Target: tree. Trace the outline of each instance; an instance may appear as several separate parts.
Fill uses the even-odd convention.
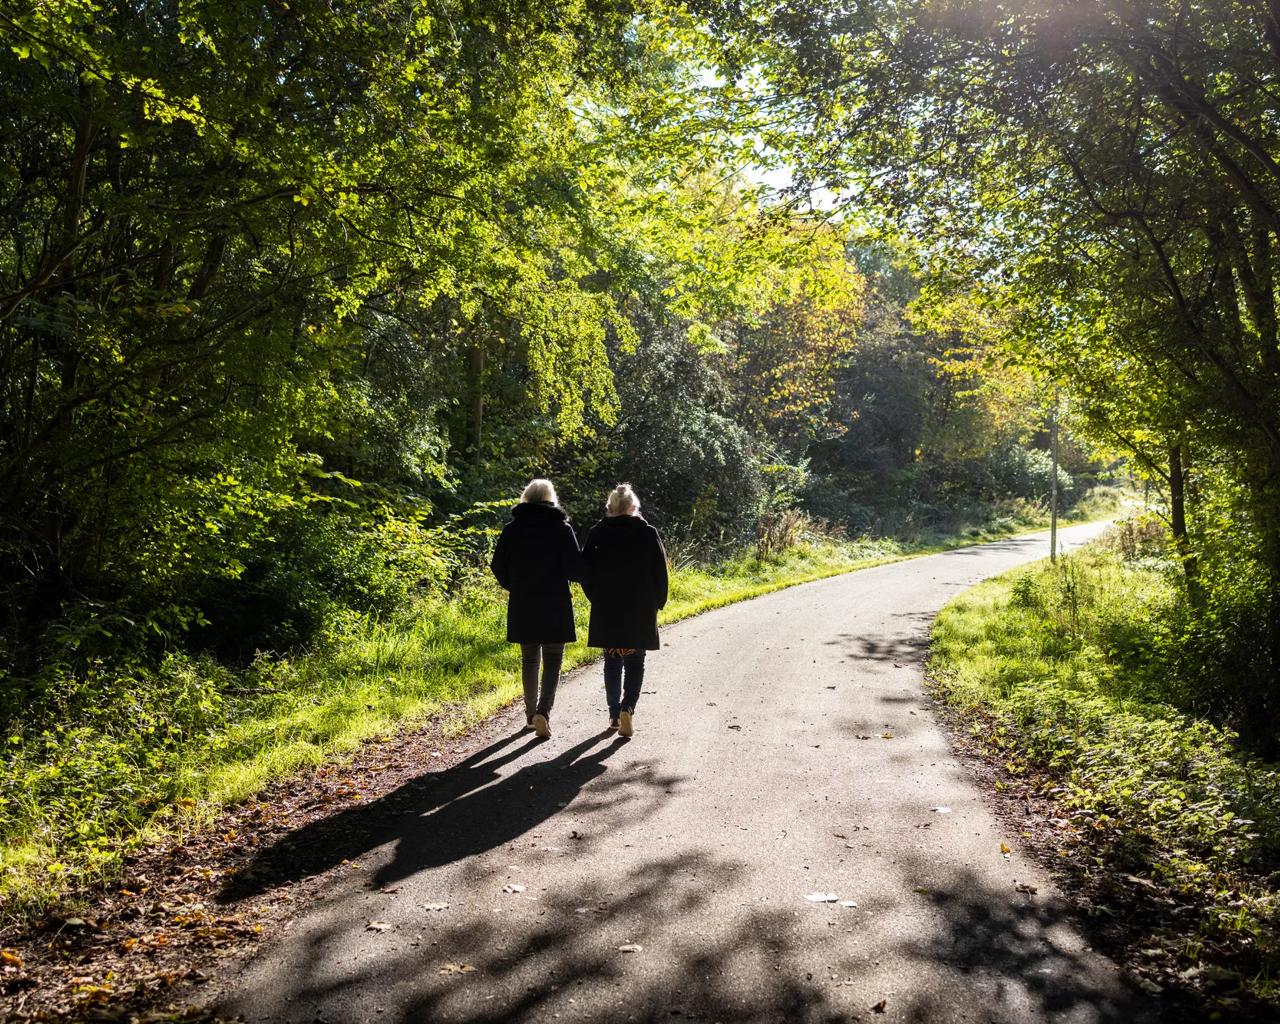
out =
[[[996,302],[1011,301],[1025,319],[1020,350],[1069,385],[1071,370],[1089,362],[1092,422],[1139,450],[1156,437],[1162,462],[1198,449],[1239,482],[1256,543],[1238,554],[1261,565],[1265,582],[1261,599],[1271,679],[1280,675],[1280,360],[1276,331],[1275,256],[1280,177],[1269,84],[1280,56],[1274,10],[1262,2],[1118,1],[920,2],[890,5],[813,5],[803,12],[770,3],[711,6],[723,19],[722,31],[755,47],[771,81],[775,108],[786,110],[802,184],[820,184],[844,194],[847,203],[888,211],[900,229],[922,238],[935,266],[964,273]],[[1273,695],[1257,710],[1274,719]]]

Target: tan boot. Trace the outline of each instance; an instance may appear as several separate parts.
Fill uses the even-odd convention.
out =
[[[538,738],[547,739],[551,737],[551,732],[549,722],[546,716],[539,714],[535,714],[532,720],[532,726]]]
[[[620,714],[619,719],[619,723],[618,734],[623,737],[631,737],[633,734],[633,713],[624,709]]]

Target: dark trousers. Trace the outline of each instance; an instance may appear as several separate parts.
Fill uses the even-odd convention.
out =
[[[527,719],[531,719],[536,714],[541,714],[549,718],[554,701],[564,653],[565,644],[521,644],[522,658],[522,679]],[[539,664],[541,660],[541,689],[539,690]]]
[[[644,676],[646,650],[640,649],[626,655],[617,655],[606,652],[604,658],[604,683],[610,718],[617,718],[622,710],[634,712],[642,687]]]

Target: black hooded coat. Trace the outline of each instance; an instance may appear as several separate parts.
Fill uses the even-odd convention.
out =
[[[589,530],[583,549],[583,557],[587,567],[588,581],[584,588],[591,602],[588,644],[594,647],[658,650],[657,612],[665,605],[668,594],[668,576],[666,554],[657,531],[639,515],[620,515],[603,518]]]
[[[546,644],[573,642],[576,635],[569,581],[584,581],[584,565],[575,534],[566,514],[560,507],[544,502],[522,502],[514,507],[511,520],[501,531],[491,562],[491,569],[499,584],[508,591],[507,638],[508,642]]]

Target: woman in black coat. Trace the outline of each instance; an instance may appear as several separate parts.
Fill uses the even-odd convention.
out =
[[[499,584],[508,591],[507,640],[522,645],[522,677],[527,723],[542,739],[550,736],[549,721],[566,644],[577,639],[569,581],[584,581],[584,567],[576,537],[566,513],[559,506],[553,485],[546,479],[534,479],[526,487],[508,522],[499,536],[490,566]],[[542,669],[539,693],[539,661]]]
[[[620,484],[608,495],[605,518],[590,529],[583,550],[589,581],[584,588],[591,602],[588,645],[605,648],[604,679],[611,728],[618,728],[620,735],[629,736],[633,734],[633,716],[643,682],[646,650],[658,650],[657,612],[665,605],[668,594],[667,557],[657,531],[639,515],[640,503],[629,484]]]

